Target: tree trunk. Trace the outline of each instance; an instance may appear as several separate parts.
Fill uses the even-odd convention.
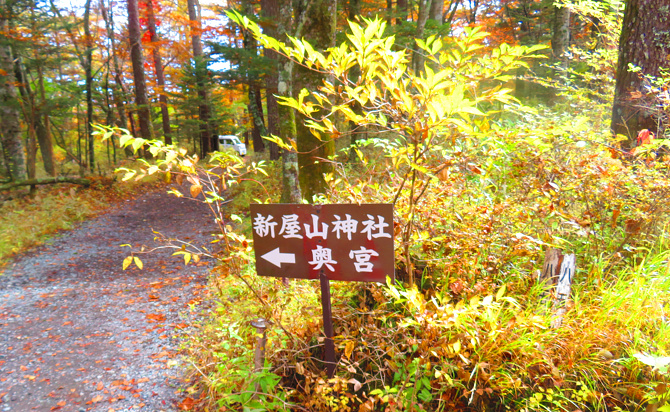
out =
[[[406,0],[397,0],[396,5],[396,15],[399,17],[396,17],[396,25],[399,25],[407,21],[408,17],[408,1]]]
[[[432,4],[431,0],[418,0],[419,6],[419,10],[417,24],[417,29],[415,37],[418,39],[423,39],[425,26],[430,13]],[[415,73],[423,72],[424,66],[424,60],[423,51],[419,50],[415,50],[413,53],[413,57],[412,61]]]
[[[299,182],[298,154],[291,150],[282,150],[282,188],[281,203],[300,203],[302,199]],[[292,0],[278,0],[279,5],[278,32],[280,40],[286,40],[288,33],[299,38],[302,33],[302,17],[297,17],[296,26],[292,34],[286,31],[291,26],[293,10]],[[280,104],[278,108],[279,120],[279,129],[281,138],[288,144],[296,137],[296,119],[294,109]],[[284,97],[293,97],[293,62],[281,57],[278,61],[278,95]]]
[[[656,103],[653,98],[644,89],[640,75],[659,76],[661,67],[668,66],[667,57],[670,53],[670,39],[667,35],[670,31],[670,10],[666,0],[627,0],[619,45],[619,52],[614,101],[613,103],[611,127],[613,133],[628,136],[628,148],[633,147],[638,132],[643,129],[647,129],[660,136],[664,126],[659,124],[653,110]],[[630,64],[641,68],[641,73],[634,73],[627,70]]]
[[[570,31],[570,10],[566,7],[560,7],[554,6],[554,18],[552,40],[551,44],[554,58],[561,63],[561,68],[565,71],[568,67],[568,55]]]
[[[128,0],[127,3],[130,55],[132,64],[135,89],[135,98],[137,109],[141,137],[148,140],[152,139],[152,129],[151,116],[147,94],[146,84],[144,72],[142,51],[141,44],[141,37],[138,6],[137,0]]]
[[[429,18],[435,21],[441,26],[444,22],[444,0],[432,0],[430,9]]]
[[[268,118],[268,134],[276,136],[280,134],[279,129],[279,119],[278,104],[275,95],[278,93],[276,75],[275,78],[266,88],[266,103]],[[267,142],[270,150],[270,160],[278,160],[280,157],[279,148],[277,144],[273,142]],[[267,83],[270,83],[269,78]]]
[[[455,15],[459,5],[460,5],[461,0],[450,0],[449,6],[445,12],[443,19],[443,24],[447,24],[450,26],[452,25]]]
[[[95,150],[92,123],[93,123],[93,109],[92,86],[93,78],[92,74],[93,54],[93,43],[90,28],[90,16],[91,0],[86,0],[83,24],[84,26],[84,44],[85,46],[84,59],[86,98],[87,111],[86,134],[88,145],[89,169],[92,174],[95,168]]]
[[[470,1],[470,3],[471,8],[465,12],[466,18],[466,19],[469,24],[474,24],[476,23],[478,8],[480,4],[479,0]],[[523,26],[520,30],[524,30]]]
[[[279,128],[278,104],[275,95],[277,95],[277,72],[276,68],[278,63],[279,57],[275,51],[269,49],[265,49],[265,57],[274,62],[273,69],[266,76],[266,103],[268,123],[267,121],[268,134],[277,136],[280,135]],[[277,38],[277,23],[279,16],[278,3],[274,0],[261,0],[261,13],[266,22],[264,26],[264,32],[273,38]],[[268,142],[271,160],[278,160],[280,157],[279,149],[276,143]]]
[[[204,58],[200,34],[201,28],[200,15],[196,12],[197,4],[197,0],[188,0],[187,4],[190,23],[192,45],[199,101],[199,112],[201,151],[201,157],[205,158],[207,154],[215,148],[212,141],[212,136],[210,120],[210,109],[208,99],[206,76],[207,70],[207,63]]]
[[[37,110],[38,120],[36,124],[36,133],[44,168],[47,174],[51,176],[55,176],[56,172],[54,163],[53,146],[49,125],[50,121],[48,111],[44,108],[47,104],[44,82],[43,65],[43,61],[37,48],[33,48],[33,56],[35,60],[38,79],[39,92],[41,101]],[[35,16],[33,12],[33,32],[37,32]],[[36,3],[33,2],[33,9]]]
[[[12,54],[8,39],[4,33],[9,33],[9,20],[12,16],[12,11],[5,0],[0,0],[0,136],[2,136],[2,145],[8,164],[12,180],[25,180],[27,172],[24,147],[21,136],[19,106],[15,85],[17,81],[14,75]]]
[[[250,64],[246,64],[246,80],[248,87],[248,110],[252,120],[252,135],[254,152],[259,153],[264,150],[264,146],[262,136],[267,136],[267,131],[264,123],[262,103],[260,97],[260,88],[257,81],[256,76],[252,75],[252,70]],[[249,63],[253,62],[256,56],[257,50],[257,42],[251,33],[246,29],[243,34],[243,44],[244,48],[249,54]],[[246,16],[253,17],[253,8],[250,0],[243,1],[243,11]]]
[[[48,116],[43,117],[34,92],[32,90],[27,75],[26,69],[21,58],[16,58],[14,66],[15,74],[19,91],[23,102],[24,112],[24,120],[28,124],[29,132],[29,143],[27,146],[27,163],[28,177],[31,178],[35,176],[35,166],[37,145],[34,141],[36,137],[40,148],[45,170],[49,175],[54,176],[55,174],[53,159],[53,146],[44,120],[48,121]],[[44,96],[43,90],[41,95]]]
[[[387,26],[391,26],[392,24],[393,18],[393,0],[386,0],[386,20]]]
[[[33,179],[36,175],[36,153],[37,149],[36,134],[36,123],[41,120],[36,111],[35,99],[25,73],[25,68],[20,57],[14,59],[14,71],[21,100],[20,100],[23,113],[23,119],[27,126],[27,131],[25,140],[27,169],[27,175],[28,179]]]
[[[262,136],[266,136],[268,135],[264,120],[263,111],[261,91],[260,87],[256,84],[251,84],[249,92],[249,108],[253,118],[254,123],[253,134],[253,141],[254,151],[261,154],[265,149],[264,142]]]
[[[164,70],[160,50],[160,39],[157,32],[156,20],[153,5],[153,0],[145,0],[147,7],[147,24],[150,35],[152,46],[152,55],[154,63],[159,96],[159,100],[161,112],[164,140],[167,145],[172,144],[167,94],[165,92],[165,81]]]
[[[257,104],[259,103],[257,96],[259,97],[260,93],[260,89],[252,83],[248,87],[248,97],[249,101],[248,106],[248,110],[252,120],[252,130],[251,130],[254,152],[259,153],[263,152],[264,148],[262,136],[267,136],[267,131],[264,124],[262,109],[262,105]]]
[[[112,59],[114,70],[114,78],[116,86],[112,91],[113,97],[118,115],[118,126],[122,128],[129,128],[128,119],[126,113],[126,109],[124,101],[127,97],[127,94],[121,78],[121,72],[119,59],[116,50],[113,15],[111,7],[109,9],[110,11],[108,15],[107,8],[104,4],[104,0],[101,0],[100,4],[101,14],[106,26],[107,35],[110,40],[110,54]]]
[[[352,21],[355,21],[356,17],[361,14],[361,0],[349,0],[347,4],[347,18]]]
[[[335,144],[332,136],[323,133],[319,139],[313,135],[309,128],[304,125],[305,119],[301,114],[297,118],[297,143],[300,174],[299,180],[303,197],[310,202],[315,194],[323,193],[326,188],[326,184],[323,174],[332,172],[332,163],[324,159],[334,155]],[[335,45],[336,20],[337,12],[337,2],[333,0],[312,0],[308,10],[306,10],[306,18],[304,36],[317,49],[324,50]],[[294,94],[303,88],[310,90],[315,90],[323,83],[324,76],[301,67],[298,70],[298,80],[294,86]]]
[[[28,179],[34,179],[36,176],[36,159],[37,145],[34,126],[34,123],[30,122],[28,125],[28,129],[25,138],[26,155],[27,165],[27,175]],[[31,192],[35,189],[31,186]],[[26,115],[30,117],[30,114]]]

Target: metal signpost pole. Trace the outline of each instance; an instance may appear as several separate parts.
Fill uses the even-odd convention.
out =
[[[336,361],[335,362],[334,334],[331,305],[330,286],[329,280],[322,269],[320,273],[321,298],[325,338],[324,347],[324,355],[326,366],[327,375],[330,379],[334,376]]]

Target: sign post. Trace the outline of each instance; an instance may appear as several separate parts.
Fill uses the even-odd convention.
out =
[[[324,327],[325,340],[324,343],[324,359],[326,366],[327,376],[331,379],[334,374],[336,364],[334,342],[334,331],[332,319],[330,288],[330,281],[322,270],[320,275],[321,298]]]
[[[328,377],[332,377],[336,367],[329,280],[385,282],[387,277],[394,278],[393,211],[392,204],[345,204],[323,205],[293,204],[251,204],[251,214],[257,273],[262,276],[282,277],[320,280],[324,323],[325,343],[324,355]]]

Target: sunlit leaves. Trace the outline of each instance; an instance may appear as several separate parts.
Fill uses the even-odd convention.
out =
[[[140,270],[143,269],[143,263],[140,258],[136,256],[131,255],[126,257],[123,261],[122,265],[122,269],[125,270],[133,263],[137,266]]]
[[[185,265],[186,265],[190,262],[193,255],[192,253],[185,251],[181,250],[173,253],[174,256],[178,255],[182,255],[183,256]]]
[[[196,198],[202,191],[202,186],[199,184],[192,184],[189,189],[190,191],[191,197]]]
[[[124,260],[122,264],[122,269],[125,270],[129,267],[133,260],[133,257],[131,256],[127,256]]]

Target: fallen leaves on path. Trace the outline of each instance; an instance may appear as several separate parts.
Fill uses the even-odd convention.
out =
[[[174,230],[177,237],[192,235],[194,228],[203,226],[198,217],[204,212],[189,205],[163,205],[164,198],[150,193],[148,200],[129,202],[125,207],[86,223],[79,229],[65,234],[49,245],[27,254],[6,267],[4,275],[0,277],[0,331],[6,338],[0,344],[0,403],[14,411],[42,410],[66,412],[84,410],[92,412],[125,411],[153,412],[161,410],[188,410],[179,405],[194,405],[193,400],[184,400],[182,392],[174,389],[182,386],[175,337],[192,325],[188,302],[202,298],[207,271],[196,267],[183,268],[183,262],[165,255],[143,255],[141,262],[122,270],[124,251],[117,246],[122,243],[147,244],[154,241],[150,227],[166,232]]]

